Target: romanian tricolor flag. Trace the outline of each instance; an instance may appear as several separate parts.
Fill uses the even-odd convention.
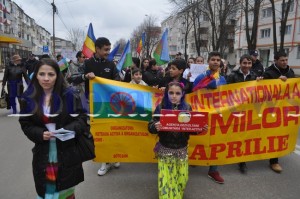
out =
[[[69,65],[66,59],[64,58],[62,59],[58,62],[56,63],[59,65],[60,71],[63,71],[69,67]]]
[[[162,65],[168,63],[170,60],[169,54],[168,41],[168,29],[166,29],[162,36],[162,37],[155,50],[153,54],[153,56],[155,59],[157,63],[157,65]]]
[[[84,55],[88,58],[92,57],[95,52],[95,43],[96,39],[94,35],[92,23],[90,23],[89,26],[88,32],[85,40],[83,46],[82,51]]]
[[[146,35],[145,33],[146,32],[142,33],[142,36],[138,44],[136,51],[139,55],[140,53],[141,52],[143,47],[145,43],[145,39]]]

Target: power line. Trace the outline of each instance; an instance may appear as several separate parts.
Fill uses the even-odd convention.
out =
[[[64,22],[60,14],[57,12],[57,14],[59,18],[65,27],[68,33],[71,34],[68,28]]]

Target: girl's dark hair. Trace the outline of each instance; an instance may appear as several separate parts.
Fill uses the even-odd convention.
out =
[[[140,67],[140,59],[136,57],[132,57],[132,59],[133,63],[137,66],[135,67]]]
[[[147,61],[151,61],[147,58],[145,58],[142,60],[141,67],[140,67],[143,71],[145,69],[144,65],[144,61],[149,60]]]
[[[31,81],[27,89],[24,93],[23,97],[29,99],[31,103],[26,105],[30,107],[30,112],[32,113],[36,113],[40,119],[41,118],[43,117],[43,105],[45,94],[42,87],[40,85],[37,78],[37,75],[41,66],[46,65],[50,66],[54,69],[57,76],[52,93],[52,98],[51,96],[50,104],[51,108],[50,113],[53,114],[60,110],[62,103],[61,105],[61,100],[60,96],[62,96],[67,87],[67,85],[56,61],[53,60],[48,58],[43,58],[45,59],[42,59],[36,64],[33,76]]]
[[[182,82],[174,81],[173,81],[169,83],[166,88],[164,94],[161,105],[162,109],[172,109],[173,105],[170,101],[168,95],[169,88],[172,86],[176,86],[181,88],[182,94],[183,94],[180,100],[180,102],[178,106],[178,110],[187,110],[188,108],[188,106],[186,102],[185,103],[185,99],[184,84]]]

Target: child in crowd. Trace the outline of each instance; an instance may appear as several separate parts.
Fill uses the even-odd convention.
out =
[[[132,75],[130,83],[132,84],[136,84],[143,85],[147,86],[147,85],[142,79],[142,72],[140,68],[134,67],[132,70]]]
[[[182,76],[184,71],[187,67],[187,64],[185,60],[181,59],[174,59],[170,64],[169,75],[164,77],[160,83],[159,85],[159,89],[163,91],[164,91],[166,87],[169,83],[173,81],[177,81],[183,83],[184,85],[184,89],[185,93],[190,93],[191,91],[192,86],[190,82],[184,78]]]
[[[153,134],[158,134],[159,140],[154,149],[154,151],[158,160],[158,189],[160,199],[183,198],[184,190],[186,186],[188,179],[188,141],[191,133],[183,132],[161,132],[160,130],[162,126],[160,122],[160,116],[156,116],[160,114],[162,109],[181,110],[186,110],[191,111],[191,106],[185,102],[184,97],[185,99],[184,84],[179,82],[175,81],[169,83],[166,88],[164,94],[161,104],[157,106],[155,110],[153,119],[149,122],[148,127],[149,132]],[[202,129],[207,132],[207,125]]]

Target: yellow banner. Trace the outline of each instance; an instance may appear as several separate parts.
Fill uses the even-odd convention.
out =
[[[221,86],[213,91],[204,89],[187,95],[186,100],[192,107],[194,111],[209,111],[209,131],[205,134],[191,136],[189,143],[189,158],[190,164],[199,165],[221,165],[283,156],[293,151],[295,147],[298,133],[299,123],[300,86],[299,79],[294,78],[284,82],[280,80],[272,80],[254,81]],[[162,98],[162,94],[159,90],[144,86],[134,85],[100,78],[96,78],[90,82],[90,92],[91,130],[95,140],[96,150],[96,161],[103,162],[155,162],[153,149],[158,139],[158,135],[153,135],[148,132],[148,122],[151,118],[151,113]]]

